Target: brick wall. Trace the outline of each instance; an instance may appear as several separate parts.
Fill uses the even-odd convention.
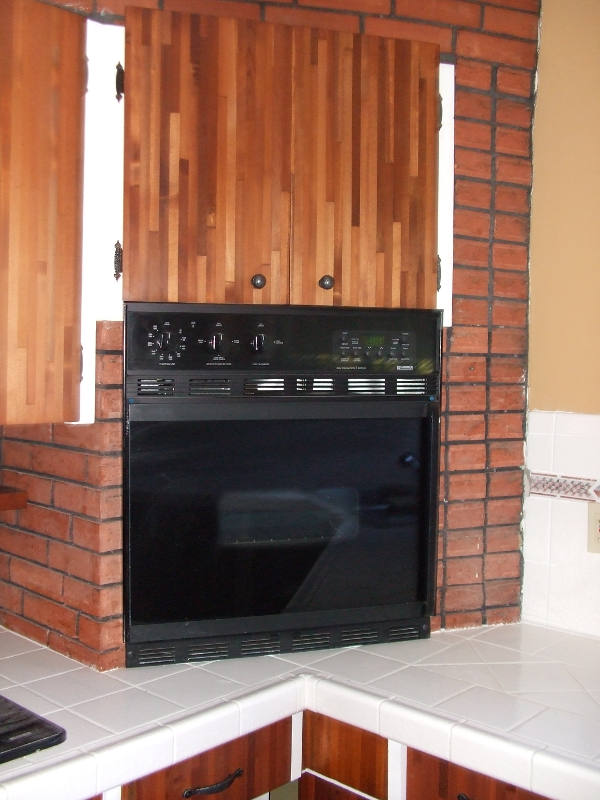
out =
[[[445,335],[443,431],[442,453],[437,626],[451,627],[517,620],[520,614],[521,568],[520,533],[526,373],[529,213],[531,174],[531,132],[539,0],[309,0],[264,3],[221,0],[133,0],[137,6],[251,17],[290,24],[305,24],[437,42],[445,59],[456,63],[454,294],[452,327]],[[77,427],[61,425],[6,428],[3,449],[4,482],[28,487],[32,501],[25,510],[0,516],[0,573],[3,599],[0,622],[103,669],[121,662],[120,499],[119,358],[120,330],[107,323],[99,326],[98,420],[95,425]],[[106,21],[121,23],[127,0],[55,0],[54,4]]]

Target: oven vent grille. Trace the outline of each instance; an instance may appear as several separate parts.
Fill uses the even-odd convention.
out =
[[[420,629],[418,625],[404,625],[404,626],[389,628],[386,633],[386,641],[392,642],[410,640],[420,637]]]
[[[138,396],[166,396],[175,394],[175,381],[171,378],[166,378],[159,377],[155,378],[138,378],[137,385],[137,392]]]
[[[361,628],[346,629],[341,631],[340,637],[342,645],[353,645],[373,643],[380,641],[380,635],[377,628],[366,628]]]
[[[303,631],[293,636],[292,643],[292,651],[300,651],[325,649],[331,646],[331,633],[328,631]]]
[[[277,653],[281,653],[281,648],[280,641],[278,636],[269,636],[268,635],[244,639],[241,643],[241,656],[263,655]]]
[[[152,644],[142,645],[137,648],[136,657],[136,665],[144,666],[149,665],[154,665],[172,663],[176,663],[177,659],[176,654],[176,648],[174,644],[158,644]]]
[[[396,383],[396,395],[411,395],[420,396],[428,393],[428,381],[426,376],[422,377],[413,377],[415,378],[401,377],[397,378]]]
[[[358,378],[349,377],[347,385],[348,391],[350,394],[373,395],[386,395],[386,382],[385,377],[362,378]]]
[[[296,393],[308,394],[311,393],[316,394],[333,393],[335,386],[333,377],[296,377]]]
[[[249,378],[244,381],[244,394],[252,396],[259,395],[275,394],[280,395],[285,392],[285,377],[258,377],[256,378]]]
[[[194,378],[189,380],[188,391],[189,396],[205,396],[209,395],[214,396],[226,395],[231,393],[231,381],[226,378]]]
[[[230,656],[230,644],[226,641],[209,641],[190,644],[187,649],[186,654],[186,661],[202,661],[226,658]]]

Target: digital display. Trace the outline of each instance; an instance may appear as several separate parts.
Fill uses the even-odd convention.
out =
[[[385,334],[369,334],[362,337],[362,342],[364,346],[373,347],[379,347],[385,344]]]

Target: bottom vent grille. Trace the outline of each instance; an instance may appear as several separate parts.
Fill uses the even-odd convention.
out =
[[[304,632],[294,635],[292,641],[292,651],[301,651],[325,649],[331,646],[331,634],[326,631],[317,631],[313,632]]]
[[[205,642],[191,644],[186,650],[186,661],[201,661],[221,659],[226,658],[230,656],[230,645],[225,641],[209,641]]]
[[[421,635],[419,626],[408,626],[389,629],[386,633],[386,641],[393,642],[409,640],[417,638]]]
[[[138,665],[142,666],[173,663],[177,662],[175,645],[156,645],[152,646],[148,645],[138,647],[136,655],[136,661]]]
[[[243,640],[241,644],[241,655],[246,656],[272,654],[281,652],[281,647],[279,637],[273,636],[267,636],[248,639]]]
[[[378,629],[374,628],[359,628],[355,629],[346,629],[342,631],[340,636],[342,644],[347,645],[355,645],[373,643],[380,641],[380,634]]]

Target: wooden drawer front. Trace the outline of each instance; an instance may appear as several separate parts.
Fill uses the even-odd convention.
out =
[[[312,770],[374,797],[387,798],[387,740],[377,735],[313,712],[305,711],[303,717],[303,768]]]
[[[409,748],[407,760],[407,800],[455,800],[460,797],[466,800],[544,800],[540,795],[467,769],[430,755]]]
[[[306,772],[301,777],[298,784],[298,800],[361,800],[362,796],[355,793],[336,784],[331,783],[312,774]]]
[[[228,788],[212,796],[217,797],[221,800],[249,800],[289,781],[291,765],[291,719],[288,718],[250,734],[128,784],[122,788],[122,800],[181,800],[184,791],[189,788],[202,787],[218,783],[239,769],[243,769],[243,774],[235,779]]]

